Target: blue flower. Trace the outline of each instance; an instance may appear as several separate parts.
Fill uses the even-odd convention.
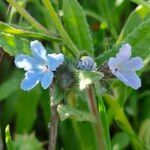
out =
[[[33,56],[33,57],[27,55],[21,54],[17,56],[16,57],[14,63],[15,61],[15,65],[19,68],[23,68],[26,71],[25,76],[25,77],[22,81],[21,85],[21,89],[28,91],[35,87],[40,81],[42,86],[45,89],[47,89],[50,85],[52,82],[54,76],[53,71],[55,71],[57,67],[58,67],[63,63],[64,59],[64,55],[60,53],[61,54],[48,54],[47,56],[47,53],[45,49],[41,43],[39,41],[35,40],[36,41],[32,41],[30,45],[31,45],[31,49]]]
[[[83,56],[83,58],[82,56],[77,65],[77,68],[79,68],[83,70],[87,70],[91,71],[92,69],[92,71],[96,70],[96,64],[91,57],[87,56]]]
[[[116,54],[116,58],[112,57],[109,59],[108,64],[109,68],[114,76],[115,76],[123,82],[128,86],[132,87],[134,89],[139,89],[137,88],[141,87],[141,81],[139,77],[137,75],[135,71],[140,70],[143,66],[144,68],[144,63],[142,59],[139,57],[135,57],[131,58],[131,46],[129,44],[125,44],[120,48],[119,53]]]

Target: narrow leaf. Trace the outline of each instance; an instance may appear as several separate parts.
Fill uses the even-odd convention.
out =
[[[77,1],[78,0],[64,0],[63,3],[63,5],[64,17],[63,17],[66,29],[69,35],[72,39],[74,43],[76,43],[77,46],[79,50],[86,50],[90,53],[88,54],[93,54],[93,48],[92,39],[89,28],[87,22],[84,12],[82,8]]]
[[[5,137],[7,149],[10,150],[15,150],[14,144],[11,138],[9,125],[8,124],[5,130],[5,136],[7,137]]]
[[[111,144],[110,135],[108,121],[106,111],[105,106],[103,102],[103,100],[101,96],[101,92],[98,84],[95,84],[96,93],[98,100],[99,111],[102,125],[103,129],[103,134],[104,134],[103,136],[105,145],[105,149],[110,150],[111,150]]]
[[[44,3],[45,7],[49,12],[51,16],[52,20],[54,23],[56,27],[56,28],[59,32],[62,38],[66,45],[74,55],[75,56],[79,57],[77,56],[79,56],[79,52],[75,44],[73,43],[68,34],[65,30],[56,13],[50,1],[48,0],[43,0],[43,5]]]
[[[3,32],[15,35],[18,35],[19,36],[28,38],[41,39],[49,41],[60,41],[62,40],[54,36],[50,36],[39,32],[40,33],[36,32],[38,33],[30,31],[28,31],[23,29],[15,28],[5,23],[1,22],[0,23],[0,32]]]

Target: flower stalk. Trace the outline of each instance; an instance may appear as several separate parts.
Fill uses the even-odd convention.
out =
[[[104,145],[102,135],[102,125],[101,124],[99,115],[97,106],[95,100],[93,93],[93,91],[92,87],[89,87],[88,90],[89,104],[90,110],[93,115],[96,119],[95,127],[96,129],[97,139],[98,145],[98,149],[103,150],[104,150]]]
[[[54,89],[52,85],[50,88],[50,96],[51,94],[50,99],[50,111],[51,111],[50,115],[51,113],[50,117],[51,115],[50,120],[50,124],[49,137],[49,141],[48,150],[55,150],[56,148],[57,139],[58,125],[59,117],[57,112],[57,108],[58,104],[53,104],[54,99],[53,94],[54,96]]]

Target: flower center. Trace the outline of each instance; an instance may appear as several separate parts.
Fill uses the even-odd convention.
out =
[[[43,67],[41,68],[43,72],[47,72],[49,69],[50,68],[46,65],[43,65],[45,66],[41,66]]]
[[[115,72],[119,71],[118,70],[118,68],[115,68]]]

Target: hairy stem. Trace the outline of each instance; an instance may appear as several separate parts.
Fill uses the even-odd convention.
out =
[[[54,104],[52,103],[53,101],[53,96],[54,90],[53,92],[53,87],[51,87],[50,90],[51,95],[50,102],[51,115],[50,122],[49,138],[49,145],[48,150],[55,150],[56,148],[57,137],[58,127],[59,115],[58,117],[57,108],[58,104]]]
[[[93,91],[91,87],[89,87],[88,90],[89,104],[90,109],[92,114],[95,116],[96,120],[95,126],[96,130],[98,145],[98,149],[103,150],[104,150],[104,145],[102,135],[102,125],[101,124],[99,115],[97,106],[95,100],[93,93]]]

